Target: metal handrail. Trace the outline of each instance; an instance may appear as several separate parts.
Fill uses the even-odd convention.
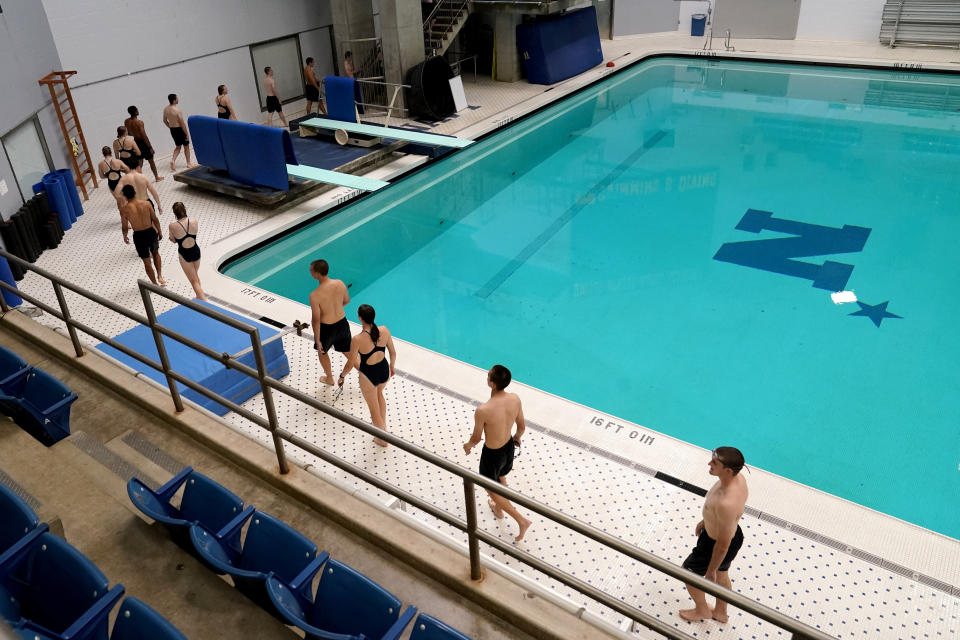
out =
[[[49,280],[57,293],[59,311],[0,279],[0,287],[39,307],[65,323],[78,358],[84,353],[75,329],[80,330],[165,375],[177,413],[184,409],[176,381],[225,406],[271,432],[281,475],[289,471],[283,447],[285,441],[416,507],[467,534],[472,579],[479,580],[481,576],[479,545],[482,541],[671,640],[694,640],[691,636],[565,572],[478,529],[474,493],[475,484],[496,493],[566,528],[722,600],[791,633],[793,640],[832,640],[836,639],[739,593],[721,586],[529,497],[511,488],[486,478],[441,456],[314,398],[267,375],[258,328],[142,279],[138,283],[147,316],[141,316],[1,249],[0,256]],[[279,427],[272,399],[272,389],[339,420],[463,479],[466,517],[465,521],[339,457]],[[161,336],[166,336],[259,381],[268,415],[265,419],[171,369]],[[155,294],[249,334],[256,362],[256,370],[240,362],[229,354],[221,354],[158,322],[150,294]],[[154,334],[161,363],[156,362],[71,317],[60,287],[64,287],[105,307],[150,328]],[[4,312],[11,310],[0,294],[0,308]]]
[[[459,2],[459,5],[454,12],[455,16],[454,21],[451,25],[441,36],[441,42],[446,35],[452,30],[452,26],[459,18],[467,4],[468,0],[441,0],[436,2],[434,8],[423,22],[423,31],[426,33],[428,26],[435,17],[439,10],[447,7],[455,2]],[[437,48],[431,46],[431,51],[436,52]]]

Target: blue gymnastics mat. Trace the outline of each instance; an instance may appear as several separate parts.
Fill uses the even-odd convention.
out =
[[[224,366],[220,361],[209,358],[179,342],[164,336],[163,341],[173,370],[232,401],[239,404],[260,392],[259,383],[254,379]],[[251,346],[247,334],[184,306],[178,306],[158,316],[159,323],[221,353],[235,354]],[[148,327],[138,326],[114,337],[118,342],[158,363],[159,359],[152,332]],[[279,379],[289,374],[289,364],[280,338],[264,345],[263,350],[269,376]],[[100,344],[97,349],[166,387],[166,379],[163,374],[108,345]],[[276,329],[227,310],[217,305],[196,301],[199,303],[257,328],[262,342],[279,333]],[[221,416],[229,412],[228,408],[178,383],[178,387],[182,396]],[[238,362],[257,368],[252,350],[240,357]]]

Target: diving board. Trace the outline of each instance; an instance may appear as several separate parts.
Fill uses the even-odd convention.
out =
[[[433,145],[457,148],[464,148],[470,145],[475,141],[456,137],[425,133],[376,125],[368,125],[323,118],[313,118],[299,122],[300,126],[312,127],[334,131],[341,130],[351,133]]]
[[[389,182],[333,171],[302,165],[296,165],[286,164],[288,174],[297,177],[351,188],[364,191],[375,191],[389,185]]]

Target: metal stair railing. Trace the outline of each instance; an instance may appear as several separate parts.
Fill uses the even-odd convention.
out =
[[[468,10],[468,0],[439,0],[424,20],[423,27],[425,42],[425,49],[428,56],[441,55],[444,44],[447,38],[459,24],[465,10]],[[439,25],[440,29],[433,29]],[[442,18],[449,18],[449,20],[441,19]]]
[[[164,374],[177,414],[185,409],[178,388],[179,383],[225,406],[270,432],[275,448],[280,474],[290,472],[283,445],[284,440],[467,534],[471,580],[482,580],[479,545],[481,541],[657,633],[671,640],[696,640],[693,636],[642,610],[478,528],[475,495],[476,485],[502,496],[563,527],[682,582],[704,591],[789,633],[792,640],[833,640],[837,639],[740,593],[724,587],[499,483],[484,477],[429,450],[394,435],[267,375],[258,328],[144,280],[137,280],[146,315],[132,311],[0,249],[0,256],[49,281],[55,290],[58,309],[0,279],[0,289],[11,292],[65,323],[77,358],[86,354],[77,334],[79,330]],[[392,445],[463,480],[465,519],[456,516],[426,500],[406,491],[280,427],[273,402],[274,390]],[[263,394],[267,417],[256,414],[172,369],[164,345],[163,337],[177,341],[257,381]],[[160,323],[152,303],[151,295],[156,295],[249,334],[256,367],[250,367],[228,354],[220,353]],[[149,328],[153,334],[160,362],[155,361],[74,318],[70,313],[63,288]],[[11,308],[0,294],[0,309],[5,315]]]
[[[945,0],[887,0],[883,9],[879,40],[892,48],[898,46],[927,46],[960,48],[960,2]]]

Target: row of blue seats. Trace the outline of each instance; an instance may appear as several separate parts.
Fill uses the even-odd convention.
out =
[[[34,640],[187,640],[185,636],[155,611],[138,599],[131,597],[124,599],[111,634],[108,628],[108,618],[111,611],[124,595],[124,587],[118,584],[111,589],[105,575],[87,558],[67,542],[50,532],[47,523],[40,523],[36,513],[4,484],[0,483],[0,619],[5,620],[23,638]]]
[[[307,538],[287,524],[249,505],[215,481],[187,467],[154,492],[135,477],[127,485],[130,500],[143,513],[166,527],[174,541],[218,574],[230,576],[236,589],[283,622],[303,630],[308,640],[397,640],[416,614],[418,609],[410,605],[401,615],[401,601],[379,585],[354,569],[322,552]],[[467,636],[422,612],[414,623],[411,640],[470,640]],[[178,507],[170,502],[182,486],[183,491]],[[315,593],[311,587],[318,572],[320,577]],[[247,522],[245,538],[241,535]]]
[[[0,345],[0,411],[13,418],[19,426],[45,445],[50,446],[70,435],[69,421],[71,404],[79,397],[59,380],[40,369],[30,366],[17,354]]]

